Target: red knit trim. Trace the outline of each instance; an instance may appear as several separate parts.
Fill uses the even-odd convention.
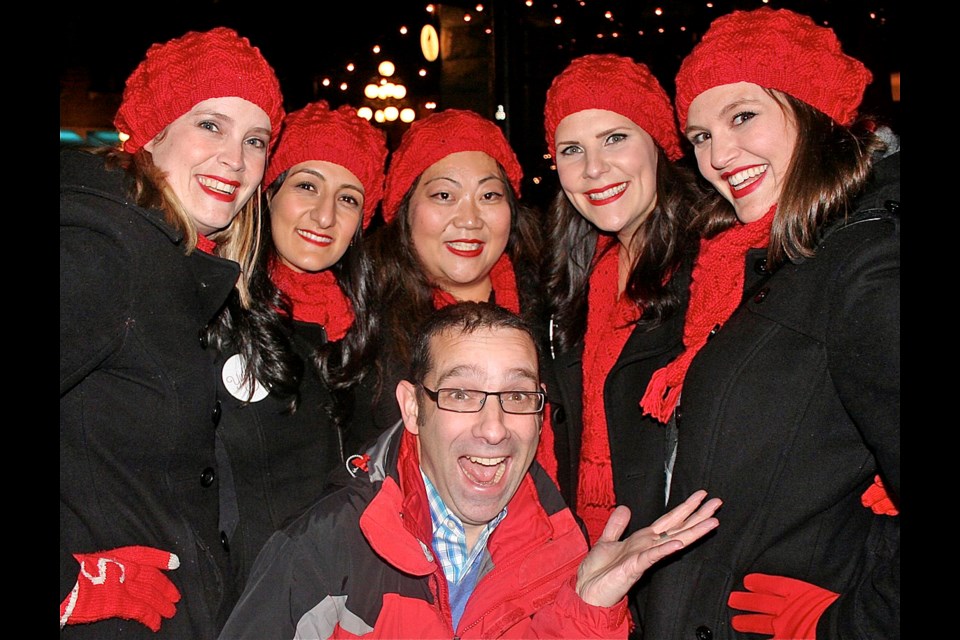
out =
[[[341,290],[332,271],[326,270],[314,273],[297,272],[281,262],[277,261],[272,268],[271,277],[278,288],[290,298],[293,308],[293,318],[298,321],[307,322],[323,326],[329,340],[338,340],[344,336],[354,321],[354,315],[350,301]]]
[[[196,248],[205,253],[211,255],[215,255],[216,243],[212,240],[201,234],[198,234]]]
[[[776,204],[762,219],[749,224],[738,224],[710,239],[701,240],[700,251],[692,272],[689,304],[685,320],[684,339],[685,350],[672,362],[654,373],[640,404],[645,414],[649,414],[664,424],[668,422],[679,400],[684,378],[692,360],[707,340],[712,330],[726,322],[739,305],[743,295],[745,255],[750,249],[767,247]]]
[[[612,238],[605,238],[597,247],[597,261],[591,274],[588,301],[587,327],[584,339],[583,363],[583,423],[577,492],[577,511],[587,528],[592,545],[598,540],[616,503],[613,484],[610,447],[603,395],[604,385],[610,371],[614,366],[640,315],[639,307],[628,297],[619,293],[619,252],[615,246],[601,255],[602,251],[616,241]]]

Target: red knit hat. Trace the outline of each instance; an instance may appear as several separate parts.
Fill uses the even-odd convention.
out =
[[[765,88],[779,90],[818,109],[840,124],[847,124],[853,119],[862,100],[865,88],[872,80],[872,74],[861,62],[842,53],[840,43],[832,29],[816,25],[810,17],[787,10],[763,7],[752,11],[735,11],[714,21],[701,40],[685,58],[676,77],[676,105],[681,129],[685,129],[689,105],[702,92],[717,86],[739,82],[749,82]]]
[[[278,145],[269,162],[264,183],[270,185],[283,173],[295,165],[307,161],[326,161],[343,166],[360,179],[364,189],[363,227],[367,228],[382,197],[385,164],[388,151],[385,134],[355,112],[354,108],[344,105],[335,110],[330,110],[328,103],[322,99],[286,116]]]
[[[673,161],[682,156],[679,136],[670,99],[656,78],[645,64],[634,62],[631,58],[610,54],[589,54],[573,60],[553,81],[546,94],[545,119],[546,141],[551,154],[556,155],[555,136],[557,126],[568,115],[588,109],[600,109],[610,111],[626,117],[647,132]]]
[[[470,110],[449,109],[429,115],[422,120],[414,122],[404,135],[398,148],[393,154],[387,175],[382,210],[385,222],[390,222],[395,216],[403,197],[421,173],[435,163],[454,153],[466,151],[481,151],[492,157],[504,168],[515,193],[519,198],[522,176],[522,169],[515,153],[510,146],[500,128],[493,122]]]
[[[127,80],[120,107],[114,119],[117,130],[130,136],[123,144],[124,150],[133,153],[161,132],[165,127],[204,100],[222,97],[239,97],[259,106],[270,118],[274,140],[278,134],[284,114],[282,95],[277,77],[258,49],[230,28],[218,27],[206,32],[189,32],[183,36],[149,48],[145,58]]]

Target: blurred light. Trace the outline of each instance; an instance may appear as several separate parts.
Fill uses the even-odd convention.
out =
[[[350,72],[354,71],[355,67],[354,63],[351,62],[346,65],[346,70]]]
[[[394,63],[388,60],[384,60],[379,64],[378,68],[378,72],[383,76],[389,77],[393,75],[396,69]]]
[[[68,129],[60,129],[60,145],[81,145],[85,143],[85,139],[77,133]]]
[[[400,113],[400,120],[405,123],[409,123],[413,121],[416,117],[416,113],[413,109],[408,107],[401,110]]]
[[[563,21],[561,16],[558,16],[554,18],[554,23],[558,25],[562,24]]]
[[[427,74],[427,70],[423,68],[421,68],[420,70],[419,68],[418,75],[421,77],[425,77]]]
[[[379,87],[373,83],[367,85],[364,89],[364,95],[369,99],[374,99],[378,97]]]
[[[408,29],[407,26],[404,25],[400,27],[399,31],[402,35],[406,35],[408,33]]]
[[[431,4],[428,4],[426,7],[426,11],[429,13],[434,13],[435,11],[435,5]]]
[[[393,97],[401,101],[407,94],[407,88],[402,84],[397,84],[393,86]]]
[[[435,110],[437,107],[437,103],[432,101],[429,101],[425,103],[424,107],[429,110]]]
[[[383,110],[384,116],[386,120],[392,122],[396,120],[399,116],[399,111],[397,107],[393,106],[388,106]]]
[[[619,37],[619,33],[617,32],[613,32],[610,37],[617,38]]]
[[[484,7],[482,4],[478,4],[475,6],[475,10],[478,12],[482,12],[484,11]]]
[[[381,50],[381,49],[380,45],[374,45],[372,49],[372,52],[376,54],[379,54]]]
[[[348,83],[344,82],[342,82],[339,87],[341,91],[346,91],[348,88]]]
[[[506,119],[506,115],[504,107],[501,103],[500,105],[497,105],[497,109],[495,113],[495,119],[502,121]]]
[[[463,18],[464,22],[469,22],[472,20],[472,16],[468,13],[466,14],[465,14]]]
[[[532,182],[537,185],[540,184],[541,180],[542,179],[538,176],[536,176],[532,178]]]
[[[374,114],[374,118],[376,122],[380,123],[384,123],[385,122],[385,118],[383,110],[378,109]]]
[[[611,11],[607,11],[604,13],[604,17],[609,20],[611,20],[613,19],[613,15]]]
[[[321,83],[324,87],[328,87],[331,85],[331,81],[329,77],[324,77]]]
[[[526,2],[525,3],[527,7],[532,7],[533,5],[533,0],[526,0]]]
[[[357,109],[357,115],[369,121],[373,116],[373,112],[371,108],[365,106]]]
[[[484,33],[488,35],[492,34],[492,28],[488,27],[486,29],[485,27]]]
[[[660,16],[664,15],[663,14],[663,9],[659,7],[654,10],[655,15]]]
[[[377,98],[381,100],[386,100],[391,94],[391,89],[389,85],[385,84],[378,88]]]

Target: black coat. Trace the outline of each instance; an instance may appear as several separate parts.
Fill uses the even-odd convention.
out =
[[[199,336],[232,291],[239,272],[237,264],[196,251],[186,256],[181,237],[163,222],[162,213],[136,207],[125,199],[124,172],[105,172],[101,158],[76,151],[61,152],[60,237],[60,591],[61,601],[77,581],[78,564],[71,554],[96,552],[129,545],[145,545],[178,554],[181,567],[166,573],[183,594],[174,617],[163,622],[159,635],[137,622],[113,619],[97,623],[65,626],[62,636],[99,638],[215,638],[235,598],[228,577],[228,555],[221,545],[218,524],[218,470],[215,454],[215,431],[220,416],[213,354]]]
[[[861,505],[861,495],[879,471],[893,495],[900,495],[900,264],[899,215],[889,213],[899,204],[899,152],[875,166],[873,187],[859,202],[858,214],[828,230],[813,258],[799,264],[787,263],[769,276],[753,269],[763,252],[750,252],[746,264],[745,302],[695,357],[684,382],[678,419],[679,442],[670,500],[672,506],[701,487],[724,501],[718,530],[654,571],[643,622],[646,639],[740,638],[729,622],[736,612],[726,605],[731,591],[742,591],[745,574],[759,572],[803,580],[841,595],[819,618],[818,638],[899,638],[899,517],[880,516]]]
[[[331,420],[329,392],[311,362],[315,349],[326,341],[326,333],[322,325],[295,321],[291,342],[295,352],[305,361],[297,411],[291,415],[288,410],[288,399],[271,394],[256,402],[247,402],[227,390],[224,384],[224,375],[220,375],[220,390],[224,398],[222,426],[218,431],[230,474],[221,484],[222,527],[228,538],[231,558],[239,591],[243,589],[253,563],[268,537],[304,511],[319,498],[327,476],[342,461],[340,437]]]

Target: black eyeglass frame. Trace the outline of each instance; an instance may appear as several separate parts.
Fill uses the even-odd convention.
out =
[[[487,398],[492,395],[497,397],[501,408],[506,413],[512,415],[536,415],[542,413],[545,407],[546,401],[546,394],[542,390],[534,391],[509,390],[501,391],[486,391],[482,390],[451,387],[443,387],[433,390],[420,383],[418,385],[432,401],[437,404],[438,409],[455,413],[478,413],[482,411],[485,405]],[[485,394],[478,409],[474,410],[462,410],[452,409],[441,406],[439,401],[440,393],[446,391],[460,391],[481,394]],[[537,410],[530,412],[519,412],[508,410],[503,403],[503,394],[510,394],[512,393],[520,393],[537,395],[540,399],[540,403]]]

